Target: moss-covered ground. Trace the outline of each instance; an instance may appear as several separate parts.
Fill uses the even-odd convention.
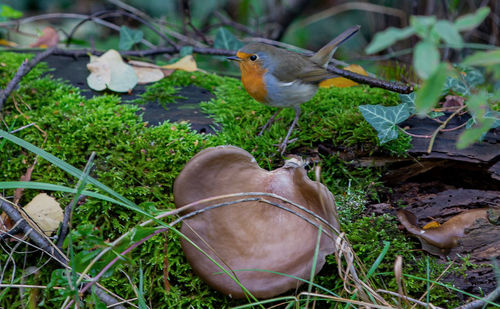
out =
[[[78,168],[83,169],[92,151],[96,152],[95,168],[91,171],[91,175],[149,212],[174,208],[172,190],[173,182],[187,161],[200,150],[211,146],[231,144],[245,149],[253,154],[262,168],[271,169],[279,167],[283,160],[276,147],[294,117],[292,109],[283,111],[270,129],[261,136],[255,135],[275,110],[251,99],[237,79],[209,74],[177,72],[150,87],[140,100],[157,100],[164,104],[171,104],[179,87],[192,84],[208,89],[217,97],[202,104],[202,109],[222,127],[218,135],[200,134],[192,130],[188,123],[173,123],[166,121],[159,126],[146,127],[137,113],[137,105],[121,104],[119,96],[106,94],[87,100],[73,87],[44,73],[49,69],[42,63],[22,80],[19,88],[9,98],[1,113],[2,129],[15,128],[35,122],[40,129],[32,126],[15,134]],[[380,170],[373,168],[356,168],[335,155],[319,155],[323,181],[337,197],[342,226],[361,260],[368,269],[373,264],[387,241],[392,245],[373,277],[376,286],[397,291],[392,269],[396,255],[405,256],[405,272],[426,278],[426,267],[419,262],[421,256],[397,228],[395,219],[390,217],[363,217],[362,212],[367,199],[377,199]],[[224,296],[207,287],[191,270],[183,255],[177,236],[173,232],[152,238],[132,252],[100,281],[104,286],[124,298],[136,297],[131,282],[139,286],[141,276],[146,303],[154,308],[221,308],[243,303]],[[363,119],[358,109],[359,104],[375,104],[394,105],[399,103],[399,95],[379,89],[358,86],[344,89],[320,89],[314,98],[303,105],[298,128],[291,136],[298,139],[287,148],[291,152],[298,149],[314,149],[319,143],[327,143],[334,148],[369,154],[380,153],[397,156],[409,148],[409,137],[401,137],[381,147],[377,144],[376,133]],[[74,210],[72,244],[66,243],[66,249],[71,248],[79,271],[107,241],[112,241],[146,219],[140,214],[99,199],[88,198]],[[9,277],[16,283],[33,284],[64,286],[64,277],[55,262],[44,264],[46,257],[39,254],[15,254],[9,258],[11,248],[3,244],[0,258],[4,284]],[[35,155],[14,144],[0,140],[0,181],[17,181],[35,161]],[[79,180],[39,157],[30,180],[75,187]],[[0,87],[4,88],[27,54],[0,53]],[[338,293],[342,291],[342,281],[338,278],[335,263],[332,257],[316,279],[317,283]],[[20,298],[19,291],[11,288],[0,291],[0,307],[17,308],[34,296],[28,288]],[[42,308],[59,308],[66,295],[65,290],[43,289],[38,300]],[[410,294],[419,295],[425,291],[425,282],[408,278],[405,283]],[[448,307],[451,296],[438,288],[434,288],[430,300]],[[50,192],[64,207],[74,196],[61,192]],[[25,205],[38,191],[26,189],[20,203]],[[432,262],[429,275],[435,279],[443,268]],[[170,291],[166,291],[163,271],[168,260]],[[30,266],[42,267],[34,274],[23,277],[23,268]],[[104,264],[98,263],[90,273],[94,276]],[[13,196],[13,190],[5,190],[3,196]]]

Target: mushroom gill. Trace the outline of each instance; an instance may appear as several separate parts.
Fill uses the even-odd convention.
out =
[[[256,271],[251,269],[265,270],[282,273],[306,279],[310,277],[319,228],[295,214],[260,201],[246,201],[233,205],[212,209],[196,215],[184,221],[181,228],[181,232],[228,270],[234,272],[240,282],[256,297],[265,298],[277,295],[299,286],[302,282],[293,278],[268,272]],[[176,180],[174,186],[175,203],[178,208],[202,199],[228,194],[247,192],[264,192],[278,195],[302,206],[320,216],[338,231],[334,198],[325,186],[308,178],[305,169],[294,161],[289,161],[281,168],[271,171],[260,168],[251,154],[242,149],[231,146],[221,146],[202,150],[188,162]],[[242,298],[245,294],[236,283],[201,252],[185,240],[181,240],[183,249],[189,262],[196,273],[213,288],[234,298]],[[334,252],[335,233],[325,227],[321,237],[315,273],[319,272],[325,261],[325,256]],[[319,227],[320,221],[306,212],[276,198],[266,196],[265,199],[279,204],[309,219]],[[211,205],[206,203],[197,205],[186,212],[196,211]],[[226,198],[217,202],[242,199],[238,198]]]

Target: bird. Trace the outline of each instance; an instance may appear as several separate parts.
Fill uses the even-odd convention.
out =
[[[360,28],[359,24],[349,28],[336,37],[310,57],[291,51],[271,45],[258,42],[254,42],[247,44],[238,50],[235,56],[226,57],[227,59],[238,63],[241,73],[241,81],[246,91],[257,101],[266,105],[279,108],[276,112],[263,127],[258,136],[262,134],[272,123],[277,115],[285,108],[293,108],[295,112],[294,120],[289,128],[285,138],[279,147],[283,155],[285,151],[291,134],[300,117],[301,111],[300,104],[310,100],[316,93],[321,81],[334,77],[334,74],[325,70],[338,46],[357,33]]]

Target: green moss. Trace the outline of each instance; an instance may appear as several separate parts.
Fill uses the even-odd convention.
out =
[[[102,95],[88,100],[81,96],[79,90],[44,74],[47,70],[46,65],[40,65],[21,82],[16,101],[24,116],[20,115],[10,98],[7,102],[2,113],[4,123],[15,128],[34,122],[41,130],[31,127],[16,133],[17,136],[53,154],[82,170],[91,152],[96,151],[95,167],[91,175],[148,211],[174,208],[172,190],[174,180],[184,165],[194,154],[207,147],[231,143],[251,152],[263,168],[272,169],[280,165],[282,160],[275,146],[285,134],[294,116],[292,110],[285,110],[267,132],[257,137],[260,128],[275,110],[253,100],[243,89],[239,80],[210,74],[178,72],[148,87],[141,101],[157,99],[167,105],[175,99],[177,87],[192,84],[210,90],[217,98],[202,104],[202,108],[223,128],[218,135],[199,134],[191,129],[189,124],[165,122],[155,127],[145,127],[137,113],[138,107],[128,104],[121,104],[118,96]],[[145,278],[144,291],[154,308],[187,307],[201,307],[222,308],[239,303],[212,290],[194,274],[185,259],[175,233],[156,236],[139,247],[120,264],[115,267],[112,275],[100,281],[108,288],[123,297],[135,297],[128,280],[120,271],[126,272],[137,285],[140,262]],[[394,105],[399,102],[398,96],[386,91],[361,86],[347,89],[320,89],[313,99],[303,105],[303,112],[297,129],[291,137],[299,139],[289,146],[289,150],[326,143],[337,149],[347,149],[368,154],[379,152],[402,154],[409,144],[408,138],[402,137],[384,147],[378,147],[375,131],[364,121],[357,107],[361,104],[377,104]],[[85,253],[90,257],[98,246],[104,246],[104,239],[112,240],[135,227],[146,218],[141,215],[108,202],[89,198],[74,210],[73,227],[86,227],[73,235],[75,254]],[[383,240],[394,240],[394,244],[381,271],[389,270],[396,252],[409,252],[401,234],[395,230],[395,223],[387,218],[362,218],[361,211],[350,204],[350,220],[343,220],[343,226],[365,264],[370,265],[379,253]],[[355,167],[333,155],[320,157],[324,181],[331,191],[340,196],[347,190],[375,198],[375,189],[379,184],[380,170]],[[11,143],[5,143],[0,153],[0,180],[17,180],[35,160],[34,155]],[[30,180],[74,187],[78,181],[40,157]],[[27,55],[1,53],[0,58],[0,74],[3,87]],[[47,284],[56,265],[43,267],[39,277],[31,276],[26,278],[25,284]],[[61,300],[56,298],[58,292],[52,289],[45,289],[43,307],[47,308],[60,307]],[[334,289],[340,285],[334,271],[318,279],[327,288]],[[0,306],[9,307],[18,300],[17,291],[10,290],[0,301]],[[171,290],[168,294],[164,287],[163,271],[165,260],[168,260]],[[60,192],[52,193],[64,207],[73,197]],[[26,189],[21,204],[28,202],[38,192]],[[36,255],[30,255],[28,265],[40,265]],[[24,256],[14,256],[17,265],[23,265]],[[103,266],[100,262],[90,272],[94,274]],[[21,270],[17,269],[14,278],[21,278]],[[2,254],[0,260],[3,264],[8,257]],[[8,196],[14,194],[12,189],[3,193]],[[335,267],[330,259],[327,269]],[[166,258],[164,252],[165,242],[167,246]]]

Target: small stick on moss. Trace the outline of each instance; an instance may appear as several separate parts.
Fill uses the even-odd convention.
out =
[[[27,236],[40,248],[65,267],[68,267],[68,258],[57,248],[51,243],[45,235],[43,235],[30,226],[19,211],[13,206],[8,203],[0,195],[0,210],[4,212],[16,225],[21,228],[22,232]],[[105,302],[108,306],[118,303],[118,300],[99,287],[93,287],[94,291],[101,301]],[[113,306],[116,308],[124,309],[124,306]]]
[[[493,302],[494,302],[498,299],[500,299],[500,286],[496,286],[498,287],[483,299],[479,299],[471,302],[462,306],[455,308],[456,309],[477,309],[485,307],[487,305],[486,301]]]
[[[28,59],[24,60],[22,64],[19,67],[15,75],[8,84],[5,89],[0,91],[0,111],[2,110],[4,102],[19,83],[23,77],[29,73],[37,64],[50,55],[55,51],[56,47],[52,47],[39,54],[29,62]]]
[[[466,108],[466,105],[464,105],[458,109],[445,120],[434,132],[429,143],[428,149],[427,150],[427,154],[430,154],[432,151],[433,145],[438,134],[441,131],[446,127],[450,120],[454,118],[457,115],[463,110]]]

